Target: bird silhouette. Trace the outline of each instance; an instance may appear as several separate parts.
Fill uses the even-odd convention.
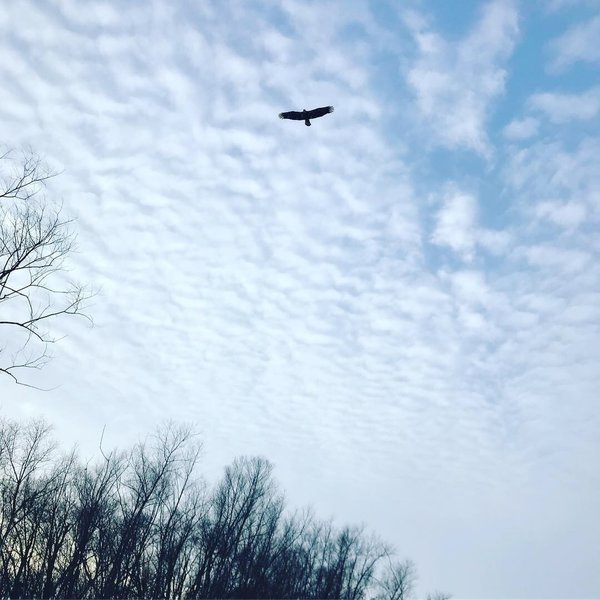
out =
[[[279,118],[283,119],[298,120],[302,121],[303,120],[306,126],[311,126],[310,120],[321,117],[334,111],[334,106],[327,106],[313,109],[308,111],[304,109],[301,111],[293,111],[283,112],[279,114]]]

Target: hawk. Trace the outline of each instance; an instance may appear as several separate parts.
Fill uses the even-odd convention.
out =
[[[279,114],[279,118],[283,119],[300,120],[304,120],[306,126],[311,126],[310,120],[321,117],[334,111],[334,106],[327,106],[310,110],[294,111],[283,112]]]

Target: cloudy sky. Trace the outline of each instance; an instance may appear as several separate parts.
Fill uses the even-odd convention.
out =
[[[71,275],[99,290],[89,310],[96,325],[64,320],[57,331],[68,336],[53,348],[54,360],[42,371],[22,375],[47,393],[0,380],[0,411],[15,418],[44,414],[65,444],[79,443],[83,453],[96,454],[102,426],[106,423],[105,445],[128,445],[168,418],[196,423],[205,440],[204,471],[214,478],[234,456],[262,454],[274,462],[276,475],[293,506],[312,505],[319,516],[370,526],[416,562],[420,575],[418,594],[440,588],[459,597],[591,597],[600,595],[600,467],[600,235],[600,3],[596,0],[404,0],[249,0],[101,2],[3,0],[0,12],[0,144],[13,149],[33,148],[60,174],[46,190],[76,221],[78,252],[70,258]],[[336,111],[310,126],[276,118],[280,111],[332,104]]]

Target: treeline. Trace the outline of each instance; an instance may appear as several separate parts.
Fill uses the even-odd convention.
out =
[[[197,473],[201,444],[189,428],[168,425],[127,452],[103,452],[96,463],[82,463],[75,452],[61,455],[52,439],[50,427],[42,421],[19,422],[0,420],[0,598],[185,598],[383,598],[402,600],[411,593],[416,573],[411,561],[392,562],[390,547],[356,527],[335,528],[332,523],[316,519],[309,511],[289,513],[273,478],[271,464],[263,458],[239,458],[228,468],[216,486],[207,486]]]

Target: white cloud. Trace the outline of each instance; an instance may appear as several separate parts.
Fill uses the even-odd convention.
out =
[[[566,229],[574,229],[581,225],[585,220],[587,213],[586,207],[582,202],[572,201],[566,203],[558,200],[552,201],[549,200],[538,203],[535,209],[537,215],[541,218],[547,219],[557,225]]]
[[[481,228],[477,232],[477,241],[484,249],[493,254],[500,255],[506,251],[510,245],[512,238],[510,231],[504,230],[497,230]]]
[[[600,36],[600,16],[595,16],[594,18],[571,27],[563,34],[550,43],[550,48],[554,57],[550,63],[551,70],[561,70],[579,61],[585,62],[596,63],[600,62],[600,44],[597,43]]]
[[[528,102],[530,107],[544,113],[553,123],[565,123],[574,120],[589,120],[594,118],[600,111],[600,85],[583,93],[579,94],[553,93],[547,92],[535,94],[531,96]]]
[[[479,21],[470,33],[457,43],[449,42],[436,33],[426,30],[423,26],[417,27],[414,18],[409,21],[419,51],[415,62],[406,73],[406,79],[416,95],[417,107],[424,121],[431,129],[433,142],[452,147],[465,147],[484,155],[489,155],[490,149],[485,125],[493,102],[504,93],[506,76],[505,62],[514,48],[518,32],[518,15],[513,2],[488,2],[484,7]]]
[[[511,235],[509,231],[488,229],[479,225],[479,210],[477,198],[472,194],[464,192],[455,186],[444,195],[441,208],[436,212],[434,228],[430,239],[433,244],[450,248],[464,260],[469,262],[473,260],[479,247],[493,254],[498,255],[505,251],[511,242]]]
[[[600,174],[597,168],[597,154],[600,150],[600,139],[585,137],[573,148],[564,143],[543,140],[511,153],[504,169],[504,176],[508,184],[518,192],[520,206],[529,216],[538,202],[545,203],[551,201],[556,208],[557,202],[564,204],[584,205],[590,222],[600,221],[600,213],[597,200],[597,191],[600,184]]]
[[[588,263],[590,256],[586,253],[581,251],[568,249],[559,249],[549,244],[545,245],[533,245],[528,247],[523,250],[526,260],[533,266],[551,269],[557,269],[562,273],[566,275],[575,272],[583,270]]]
[[[535,119],[531,117],[527,117],[525,118],[512,120],[503,130],[503,134],[507,139],[516,141],[525,140],[535,136],[538,130],[539,122]]]
[[[477,202],[474,196],[453,190],[444,197],[442,208],[437,212],[436,223],[431,239],[434,244],[447,246],[467,260],[471,261],[476,240],[474,231],[476,226],[477,214]]]

